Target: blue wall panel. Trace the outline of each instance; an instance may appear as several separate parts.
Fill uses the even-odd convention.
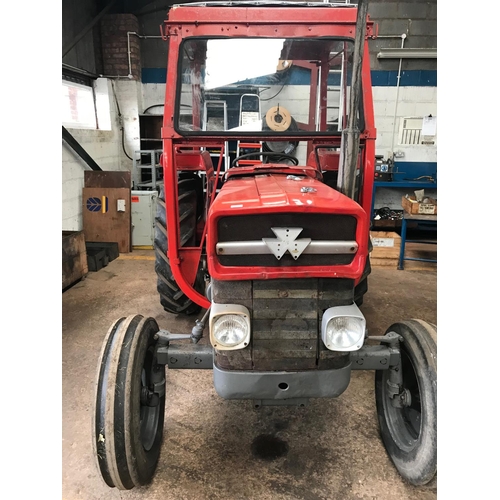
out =
[[[413,71],[402,71],[400,85],[403,86],[415,86],[420,87],[424,86],[437,87],[437,70],[415,70]],[[397,86],[397,71],[379,71],[375,70],[371,72],[372,82],[372,86],[376,87],[383,86]],[[166,83],[166,68],[142,68],[142,83]],[[289,83],[293,84],[308,84],[308,80],[301,75],[297,74],[294,79]],[[328,84],[333,84],[330,80]]]
[[[166,83],[166,68],[142,68],[142,83]]]

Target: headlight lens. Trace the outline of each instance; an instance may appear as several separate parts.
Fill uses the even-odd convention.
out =
[[[240,315],[234,314],[226,314],[218,317],[213,324],[213,336],[221,345],[229,347],[237,345],[241,343],[249,333],[247,321]]]
[[[366,331],[366,321],[362,313],[354,302],[352,305],[336,306],[326,309],[322,317],[321,334],[322,340],[327,349],[334,351],[355,351],[361,348],[363,344]]]
[[[362,342],[365,331],[364,319],[345,316],[338,316],[338,317],[330,319],[326,327],[325,344],[330,349],[350,350],[352,348],[359,348],[358,344]]]

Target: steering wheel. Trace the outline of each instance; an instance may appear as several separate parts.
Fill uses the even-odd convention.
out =
[[[249,158],[254,156],[271,157],[277,157],[286,159],[291,161],[294,166],[298,166],[298,159],[293,156],[281,153],[271,152],[266,152],[262,152],[246,153],[235,158],[231,163],[231,167],[235,167],[237,162],[241,159]]]

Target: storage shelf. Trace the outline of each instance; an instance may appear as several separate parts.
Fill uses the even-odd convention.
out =
[[[162,174],[163,172],[162,165],[158,161],[159,157],[162,153],[162,149],[149,149],[147,150],[138,150],[133,153],[138,157],[138,159],[134,158],[133,163],[133,184],[135,189],[145,189],[150,188],[154,189],[158,186],[163,184]],[[151,175],[144,175],[143,172],[149,170]]]
[[[162,151],[162,147],[163,141],[161,137],[161,129],[163,125],[163,113],[155,113],[151,114],[145,113],[139,114],[140,144],[140,150],[135,152],[137,159],[134,159],[133,174],[134,186],[139,189],[154,189],[159,185],[163,185],[163,169],[159,162]]]
[[[433,189],[437,189],[437,183],[433,182],[423,181],[374,181],[375,187],[383,187],[406,188],[420,188],[418,187]]]
[[[418,188],[437,189],[437,182],[421,181],[374,181],[373,186],[372,196],[371,215],[371,221],[373,221],[375,214],[375,202],[376,190],[379,188]]]

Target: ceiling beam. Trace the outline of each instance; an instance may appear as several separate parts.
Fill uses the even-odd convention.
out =
[[[63,46],[63,52],[62,57],[64,58],[74,47],[78,43],[95,25],[109,10],[117,0],[110,0],[108,4],[104,7],[98,15],[94,18],[79,32],[77,36],[72,39],[64,48]]]

